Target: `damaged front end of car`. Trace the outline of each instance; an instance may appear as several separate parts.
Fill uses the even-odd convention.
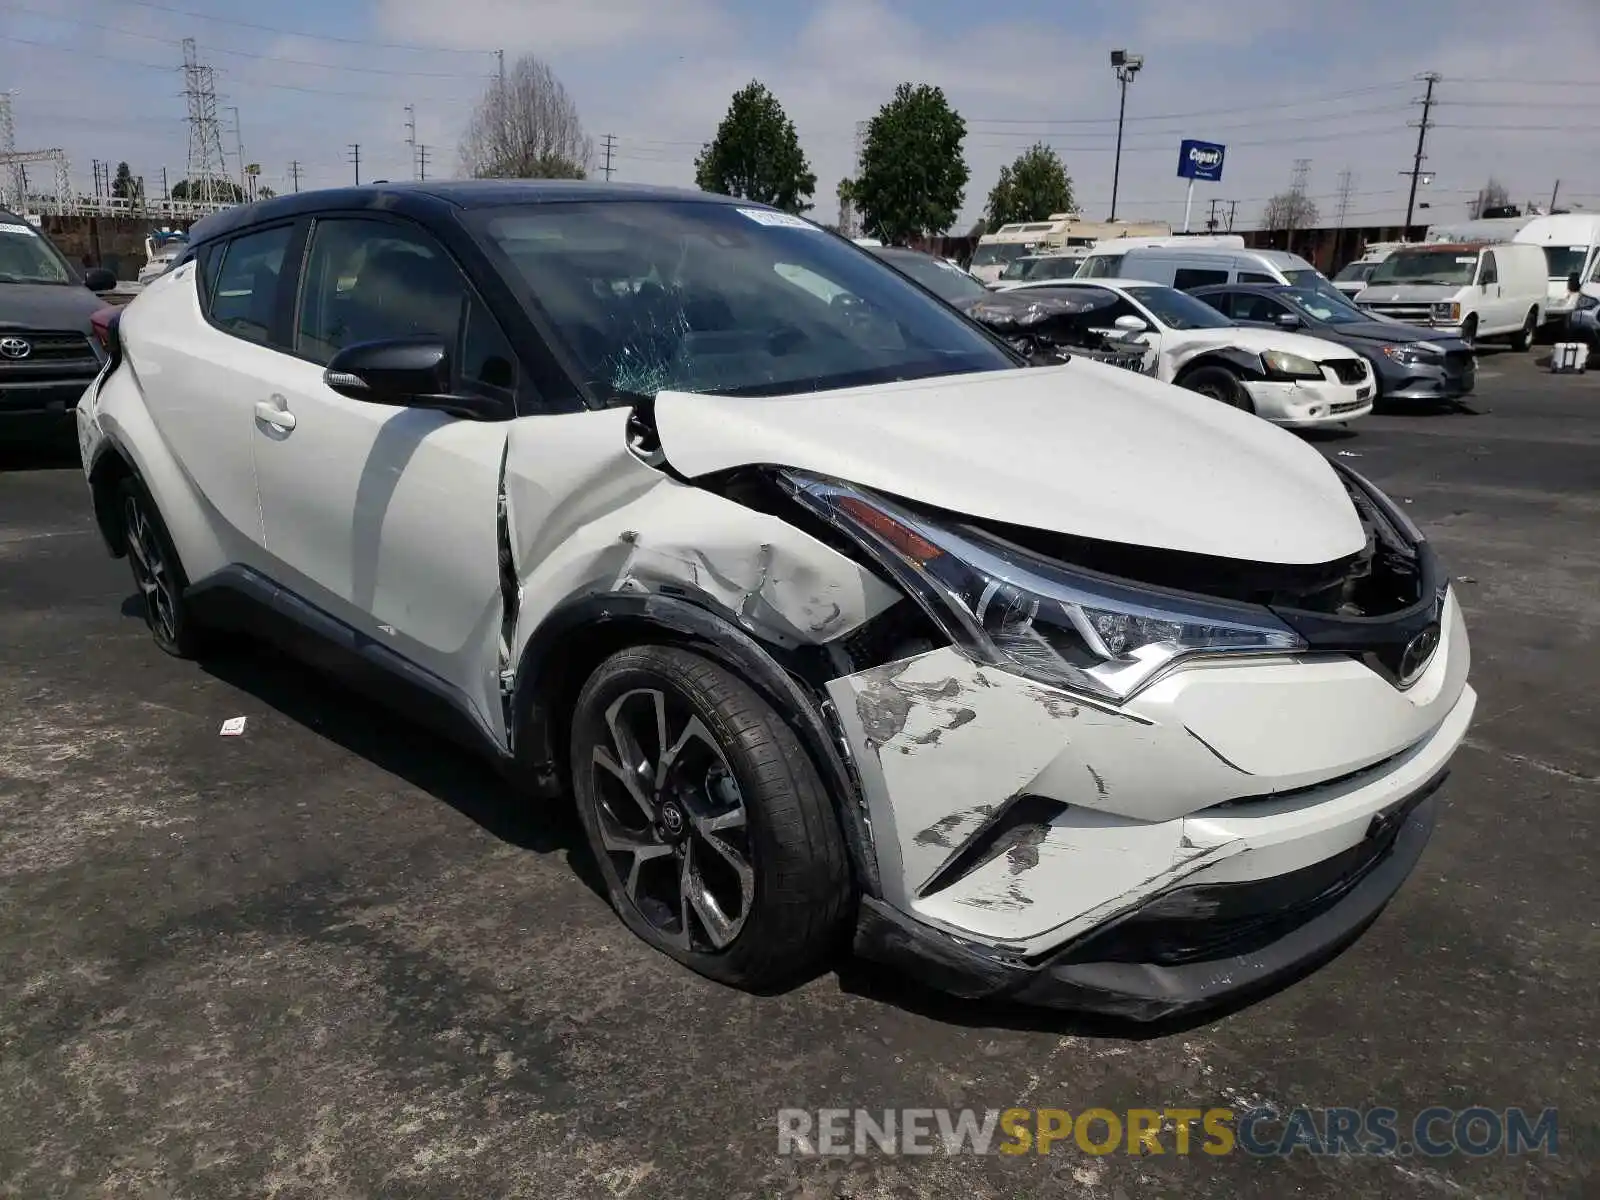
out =
[[[797,730],[828,784],[850,848],[859,900],[855,949],[952,993],[1152,1019],[1217,1004],[1296,972],[1359,935],[1409,874],[1430,834],[1436,789],[1474,712],[1466,629],[1432,549],[1399,509],[1358,476],[1319,458],[1273,465],[1282,521],[1192,542],[1198,549],[1122,543],[1064,514],[1029,523],[1012,497],[978,517],[822,471],[749,460],[756,441],[713,445],[706,431],[724,428],[722,400],[672,396],[664,438],[652,405],[626,417],[638,483],[546,557],[535,593],[579,596],[554,616],[523,612],[538,632],[532,662],[559,662],[571,631],[662,629],[718,657],[755,685]],[[1268,557],[1281,529],[1300,529],[1301,544],[1347,551],[1302,562]],[[804,430],[818,401],[785,399],[761,411]],[[560,712],[543,712],[546,745],[561,745]],[[1308,532],[1330,503],[1343,504],[1314,537]],[[1227,545],[1257,548],[1255,557],[1212,552]],[[821,456],[793,438],[793,458]],[[1248,424],[1242,436],[1283,437]]]
[[[1154,355],[1132,335],[1124,331],[1093,331],[1083,321],[1093,306],[1067,292],[1048,295],[1024,291],[998,292],[960,306],[966,315],[1005,341],[1034,366],[1054,365],[1076,357],[1109,364],[1140,373],[1150,373],[1154,366]]]

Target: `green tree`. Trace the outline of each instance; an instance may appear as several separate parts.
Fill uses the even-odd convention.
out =
[[[209,180],[209,188],[205,187],[207,181],[189,180],[181,180],[172,186],[169,197],[174,200],[202,199],[208,193],[218,201],[224,203],[242,203],[245,197],[238,184],[225,178],[214,177]]]
[[[853,191],[867,233],[891,244],[902,244],[914,238],[943,232],[951,226],[963,201],[969,171],[962,152],[966,123],[950,106],[940,87],[901,83],[892,98],[870,122]]]
[[[809,210],[817,181],[799,144],[795,128],[775,96],[760,81],[754,81],[735,93],[712,141],[704,145],[695,162],[696,184],[703,190],[751,200],[798,214]]]
[[[111,187],[112,196],[125,199],[131,199],[135,196],[137,187],[128,162],[124,161],[118,163]]]
[[[1012,164],[1002,167],[996,184],[989,194],[987,205],[988,232],[994,232],[1007,223],[1041,221],[1053,214],[1071,211],[1073,200],[1071,180],[1062,161],[1054,149],[1042,143],[1036,143],[1018,156]]]

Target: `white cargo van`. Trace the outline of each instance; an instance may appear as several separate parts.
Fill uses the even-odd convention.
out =
[[[1542,320],[1547,300],[1547,265],[1542,250],[1536,246],[1506,242],[1491,244],[1420,244],[1396,249],[1374,271],[1365,288],[1356,296],[1357,305],[1380,316],[1422,326],[1460,329],[1462,337],[1470,342],[1506,336],[1514,350],[1526,350]]]
[[[1236,283],[1284,284],[1339,294],[1330,282],[1308,261],[1296,255],[1281,251],[1228,247],[1186,245],[1134,249],[1123,256],[1117,272],[1119,276],[1163,284],[1182,290],[1214,284]]]
[[[1569,290],[1569,277],[1576,272],[1580,281],[1586,280],[1597,266],[1596,259],[1600,249],[1600,213],[1570,213],[1538,217],[1527,223],[1513,238],[1515,243],[1539,246],[1546,258],[1547,290],[1545,317],[1546,322],[1563,322],[1573,309],[1578,294]]]
[[[1098,241],[1084,260],[1078,271],[1079,278],[1111,278],[1128,275],[1121,268],[1122,257],[1133,250],[1176,246],[1244,249],[1244,238],[1238,234],[1207,235],[1132,236]]]

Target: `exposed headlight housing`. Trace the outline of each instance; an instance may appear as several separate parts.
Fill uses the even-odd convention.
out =
[[[1432,314],[1435,319],[1456,323],[1460,322],[1461,308],[1460,303],[1452,302],[1434,302],[1431,307]]]
[[[1416,344],[1401,344],[1381,346],[1381,352],[1391,360],[1404,365],[1416,365],[1427,362],[1431,352]]]
[[[970,525],[953,526],[929,519],[868,490],[786,469],[778,476],[796,500],[840,529],[860,545],[931,615],[961,652],[978,663],[1115,703],[1127,700],[1180,660],[1223,655],[1287,655],[1306,649],[1306,642],[1268,609],[1144,587],[1040,557]]]
[[[1324,379],[1323,371],[1319,364],[1304,356],[1285,351],[1269,350],[1262,354],[1262,360],[1270,376],[1282,379],[1305,379],[1320,380]]]

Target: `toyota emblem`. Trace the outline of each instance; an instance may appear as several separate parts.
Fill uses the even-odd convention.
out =
[[[15,337],[0,338],[0,355],[10,359],[22,359],[28,357],[32,349],[31,343],[23,338]]]
[[[1401,656],[1397,674],[1401,684],[1408,684],[1414,681],[1428,665],[1439,643],[1440,635],[1440,626],[1436,623],[1419,632],[1406,646]]]

